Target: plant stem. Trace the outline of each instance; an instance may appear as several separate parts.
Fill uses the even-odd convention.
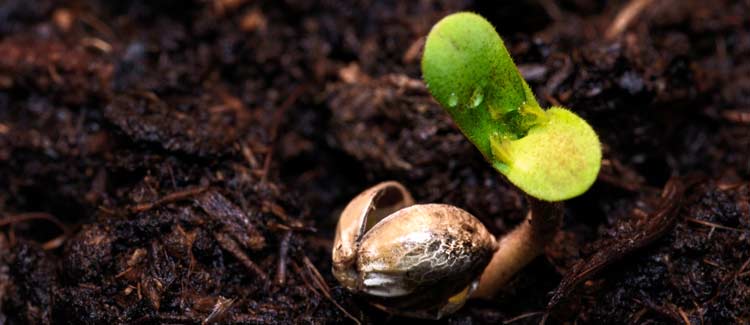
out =
[[[477,289],[472,293],[472,298],[482,298],[487,299],[493,297],[499,289],[503,287],[514,275],[544,251],[545,246],[553,239],[562,222],[563,210],[563,204],[558,202],[545,202],[527,195],[527,201],[529,205],[529,211],[525,220],[508,234],[498,239],[498,248],[488,265],[482,273]]]

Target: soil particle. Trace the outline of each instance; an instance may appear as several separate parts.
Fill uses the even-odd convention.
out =
[[[105,111],[105,115],[109,121],[121,128],[129,137],[136,141],[155,143],[167,150],[178,151],[204,156],[211,154],[219,155],[233,148],[232,144],[238,141],[238,132],[242,132],[248,122],[239,121],[234,114],[226,114],[221,112],[223,106],[204,102],[192,103],[196,108],[186,112],[169,108],[167,104],[152,93],[142,93],[128,96],[126,95],[115,97]]]
[[[96,280],[108,269],[112,267],[112,237],[108,230],[103,227],[96,225],[86,225],[70,240],[70,244],[65,248],[69,251],[64,254],[63,262],[66,266],[66,275],[68,279],[74,283],[89,282]]]
[[[54,300],[51,295],[59,285],[54,261],[39,247],[35,244],[22,241],[16,244],[8,262],[9,275],[13,279],[8,289],[7,308],[18,310],[18,315],[32,323],[49,323],[51,319],[51,307]]]

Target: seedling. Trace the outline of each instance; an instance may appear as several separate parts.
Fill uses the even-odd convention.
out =
[[[496,252],[482,275],[475,297],[490,297],[524,266],[541,253],[559,227],[562,217],[561,204],[550,203],[572,198],[585,192],[594,182],[600,168],[601,150],[598,137],[588,123],[572,112],[562,107],[542,109],[512,60],[500,37],[489,22],[474,13],[458,13],[447,16],[433,27],[426,40],[422,63],[423,76],[430,93],[446,109],[465,136],[476,146],[490,164],[516,186],[527,194],[530,208],[526,221],[502,238]]]
[[[348,290],[368,296],[373,305],[392,313],[423,318],[439,318],[460,308],[469,297],[490,297],[529,262],[540,254],[558,229],[562,219],[562,204],[556,202],[580,195],[592,185],[600,169],[601,151],[597,136],[585,121],[565,108],[555,107],[545,110],[540,107],[491,24],[477,14],[459,13],[448,16],[435,25],[427,38],[422,63],[424,78],[431,93],[449,113],[461,130],[492,165],[512,183],[528,194],[529,210],[526,221],[497,241],[478,220],[464,210],[445,204],[416,204],[404,186],[394,182],[384,182],[364,191],[350,202],[340,216],[333,248],[333,274]]]

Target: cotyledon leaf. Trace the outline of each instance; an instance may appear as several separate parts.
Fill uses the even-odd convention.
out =
[[[601,160],[601,150],[598,138],[592,128],[582,119],[567,109],[555,107],[545,111],[540,106],[512,60],[502,40],[490,23],[479,15],[464,12],[447,16],[434,26],[427,38],[422,61],[423,77],[433,97],[446,109],[460,129],[494,167],[507,177],[509,181],[533,197],[548,201],[561,201],[580,195],[592,185],[599,171]]]

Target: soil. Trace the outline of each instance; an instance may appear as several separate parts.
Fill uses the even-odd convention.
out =
[[[492,20],[542,105],[564,105],[590,121],[605,147],[601,177],[587,193],[566,203],[565,224],[553,244],[491,301],[473,301],[440,323],[463,324],[510,322],[517,324],[560,323],[655,323],[750,324],[750,5],[750,1],[616,1],[576,0],[546,1],[265,1],[231,0],[97,1],[7,0],[0,2],[0,324],[205,323],[397,323],[405,320],[386,315],[341,288],[331,276],[330,250],[337,214],[351,197],[371,184],[391,179],[403,182],[420,202],[452,203],[473,213],[497,235],[507,232],[525,216],[525,197],[493,171],[429,95],[420,79],[419,62],[423,40],[433,23],[449,13],[465,9],[477,12]],[[648,3],[633,19],[622,21],[629,4]],[[575,284],[557,291],[555,303],[547,305],[560,282]],[[666,191],[676,181],[681,191]]]

